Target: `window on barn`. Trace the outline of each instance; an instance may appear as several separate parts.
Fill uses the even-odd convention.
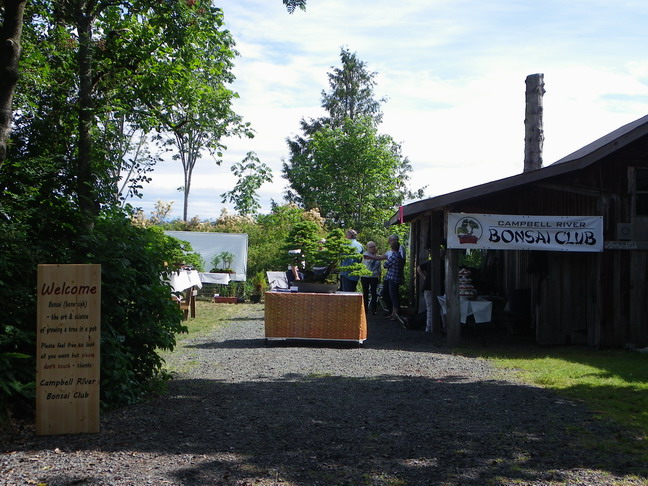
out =
[[[648,168],[635,168],[635,214],[638,216],[648,216]]]

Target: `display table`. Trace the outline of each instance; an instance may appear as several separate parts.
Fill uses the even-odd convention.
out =
[[[361,343],[367,338],[367,325],[362,294],[350,292],[327,293],[265,292],[265,339],[298,339],[321,340],[350,341]]]
[[[198,272],[194,270],[187,270],[182,269],[172,272],[168,280],[174,292],[180,292],[195,286],[202,289],[202,284]]]
[[[461,299],[460,297],[460,322],[465,324],[468,316],[472,315],[476,323],[486,323],[491,321],[493,304],[491,301],[485,300],[479,300]],[[442,316],[445,316],[447,312],[446,307],[446,300],[445,296],[438,296],[438,300],[440,304]]]
[[[225,285],[229,284],[231,279],[229,273],[199,273],[199,277],[202,284],[218,284]]]
[[[194,270],[189,270],[181,269],[170,274],[168,281],[174,293],[184,292],[182,297],[173,296],[183,313],[183,319],[187,320],[190,315],[193,319],[196,315],[196,306],[195,299],[197,292],[196,288],[202,288],[202,284],[198,272]]]

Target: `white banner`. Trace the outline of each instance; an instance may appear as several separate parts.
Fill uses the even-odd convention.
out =
[[[447,244],[448,248],[463,249],[533,250],[587,252],[603,252],[603,218],[599,216],[540,216],[484,214],[449,213]]]

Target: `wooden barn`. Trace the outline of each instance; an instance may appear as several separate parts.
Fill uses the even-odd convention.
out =
[[[458,213],[500,215],[571,217],[595,216],[602,220],[602,243],[599,251],[549,251],[484,249],[477,290],[506,302],[506,310],[518,318],[520,327],[534,333],[539,344],[585,343],[597,347],[648,346],[648,115],[612,132],[551,165],[500,180],[408,204],[392,217],[388,224],[410,223],[411,303],[418,312],[425,308],[414,267],[430,258],[440,263],[432,266],[432,293],[441,295],[443,279],[447,297],[447,334],[449,343],[458,343],[460,334],[457,272],[461,249],[442,250],[454,230],[448,226],[449,215]],[[440,321],[439,303],[434,299],[435,327]]]

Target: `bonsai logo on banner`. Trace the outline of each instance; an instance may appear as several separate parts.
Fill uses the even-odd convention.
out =
[[[540,216],[516,215],[448,213],[448,248],[461,249],[529,250],[581,252],[603,252],[603,216]]]
[[[477,244],[479,241],[483,233],[482,226],[477,218],[473,217],[463,217],[456,222],[455,229],[455,234],[460,244]]]

